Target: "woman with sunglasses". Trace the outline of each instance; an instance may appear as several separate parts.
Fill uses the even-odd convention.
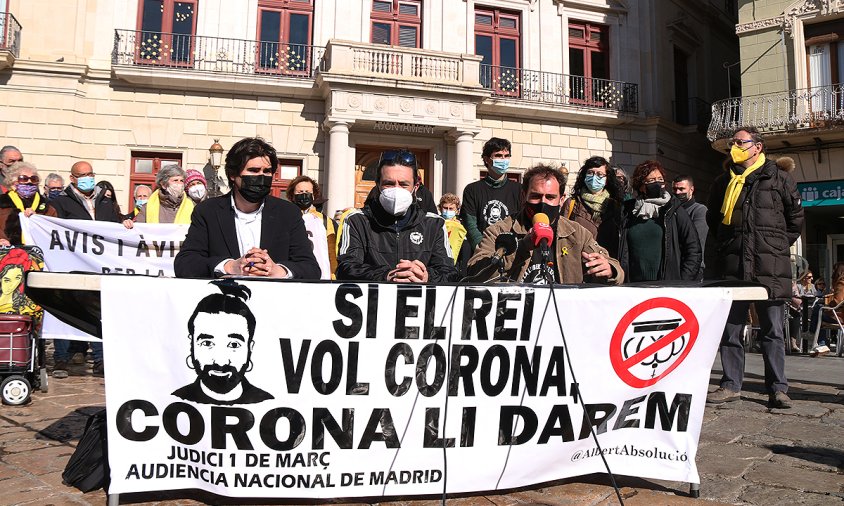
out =
[[[5,185],[10,189],[7,193],[0,195],[0,246],[22,245],[21,228],[19,213],[23,212],[25,217],[29,217],[35,214],[57,217],[56,210],[41,197],[38,186],[40,181],[37,169],[33,164],[26,162],[18,162],[5,169]]]
[[[676,280],[694,281],[698,279],[702,257],[701,247],[693,222],[681,205],[680,201],[665,189],[665,169],[659,161],[647,160],[636,167],[632,176],[632,185],[637,194],[636,200],[624,202],[621,221],[618,258],[629,282]]]

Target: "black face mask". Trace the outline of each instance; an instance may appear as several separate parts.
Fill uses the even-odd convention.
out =
[[[645,194],[646,198],[651,199],[658,198],[662,196],[663,192],[663,183],[654,182],[656,183],[645,184]]]
[[[554,224],[557,220],[559,216],[560,210],[560,206],[553,206],[544,202],[534,203],[530,203],[526,202],[524,210],[525,216],[529,222],[532,222],[533,218],[536,214],[543,213],[547,215],[550,224]]]
[[[684,203],[688,201],[689,199],[689,194],[687,193],[678,193],[674,195],[679,201]]]
[[[260,202],[271,192],[272,176],[268,175],[245,175],[241,177],[241,184],[238,190],[242,197],[249,202],[254,203]]]
[[[314,198],[313,193],[301,193],[297,194],[294,194],[293,198],[294,202],[300,209],[304,210],[309,208],[313,204]]]

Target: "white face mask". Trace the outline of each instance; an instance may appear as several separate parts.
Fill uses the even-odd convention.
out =
[[[183,194],[184,190],[184,184],[172,184],[167,187],[166,191],[167,191],[171,198],[177,199]]]
[[[200,184],[196,184],[198,185],[191,186],[187,191],[189,195],[193,200],[198,201],[202,200],[205,196],[207,192],[206,187]]]
[[[395,216],[400,216],[404,214],[412,204],[414,200],[413,194],[409,191],[403,188],[397,187],[392,187],[381,190],[379,201],[385,210],[389,213]]]

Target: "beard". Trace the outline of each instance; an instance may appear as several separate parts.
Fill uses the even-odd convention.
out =
[[[209,364],[202,367],[197,360],[192,358],[193,365],[201,382],[212,391],[221,394],[225,394],[229,392],[242,382],[244,375],[248,366],[248,361],[239,370],[230,365],[223,365]]]

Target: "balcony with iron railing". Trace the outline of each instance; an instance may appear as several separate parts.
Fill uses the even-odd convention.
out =
[[[112,64],[117,75],[131,82],[161,84],[165,82],[181,83],[190,82],[201,88],[218,86],[221,78],[228,80],[235,86],[266,85],[268,81],[308,81],[304,86],[312,89],[314,76],[324,64],[324,48],[318,46],[146,31],[126,30],[115,30]]]
[[[116,30],[112,58],[113,69],[117,76],[130,82],[152,85],[173,85],[207,89],[219,89],[221,80],[226,81],[226,89],[236,91],[240,87],[253,93],[262,87],[297,87],[314,91],[313,80],[319,74],[318,87],[325,83],[386,88],[402,88],[409,92],[447,93],[471,97],[480,102],[491,98],[496,104],[512,100],[530,108],[535,104],[572,110],[587,109],[626,114],[638,113],[638,85],[619,81],[512,68],[481,65],[481,56],[331,39],[326,47],[134,30]]]
[[[612,111],[628,114],[638,113],[638,85],[620,81],[505,67],[481,65],[480,83],[483,87],[491,90],[494,97],[501,99],[512,99],[539,104]]]
[[[11,67],[20,55],[21,25],[11,13],[5,12],[0,14],[0,69]]]
[[[836,84],[773,93],[731,98],[715,102],[712,106],[712,119],[707,132],[708,138],[712,141],[729,136],[733,130],[742,126],[753,126],[763,133],[789,133],[825,129],[844,129],[844,85]]]

